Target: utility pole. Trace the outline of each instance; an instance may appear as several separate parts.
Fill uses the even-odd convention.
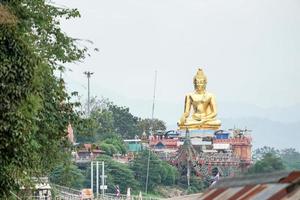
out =
[[[91,189],[93,193],[93,161],[91,161]]]
[[[107,189],[107,186],[105,184],[105,180],[106,176],[104,170],[104,161],[102,161],[102,169],[101,182],[102,196],[103,200],[104,198],[105,189]]]
[[[90,114],[90,81],[91,75],[95,74],[93,73],[95,72],[86,71],[83,73],[87,76],[88,80],[88,117]]]
[[[92,160],[91,165],[91,188],[93,193],[93,188],[94,184],[93,177],[94,176],[93,169],[94,165],[96,165],[95,171],[96,169],[96,197],[99,198],[99,168],[100,162],[98,161],[93,162]],[[104,161],[102,161],[102,175],[100,175],[101,179],[101,183],[100,188],[102,191],[102,198],[104,198],[105,190],[107,189],[107,185],[105,185],[105,178],[107,178],[107,175],[105,175],[104,168]]]
[[[99,191],[99,161],[96,161],[96,196],[98,199]]]
[[[152,108],[151,121],[151,136],[153,133],[153,122],[154,116],[155,100],[156,85],[157,77],[157,71],[155,71],[154,87],[153,100]],[[147,168],[146,181],[146,186],[145,191],[147,195],[148,188],[149,172],[150,156],[150,143],[149,141],[148,152]]]

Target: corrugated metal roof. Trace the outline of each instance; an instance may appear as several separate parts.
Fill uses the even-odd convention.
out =
[[[288,184],[269,184],[265,185],[267,186],[264,190],[259,193],[255,194],[252,199],[255,200],[268,199],[272,197],[272,196],[288,186]]]
[[[299,200],[300,198],[300,188],[298,188],[298,189],[290,193],[283,198],[281,199],[284,200]]]
[[[219,180],[214,186],[214,188],[227,187],[233,187],[249,185],[253,185],[267,183],[277,183],[283,178],[288,176],[291,172],[281,171],[278,172],[262,174],[249,175],[245,176],[233,177],[225,177]]]
[[[300,200],[300,171],[296,171],[292,172],[277,172],[269,174],[260,174],[249,176],[238,177],[232,178],[223,178],[209,190],[202,195],[199,199],[202,200],[260,200],[268,199],[269,200],[286,199],[293,200],[295,199]]]

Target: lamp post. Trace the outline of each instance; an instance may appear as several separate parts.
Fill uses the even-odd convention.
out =
[[[90,81],[91,75],[95,74],[93,73],[95,72],[86,71],[83,73],[87,76],[88,80],[88,117],[90,114]]]

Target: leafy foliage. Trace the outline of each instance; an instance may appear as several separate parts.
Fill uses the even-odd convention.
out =
[[[256,161],[256,163],[249,169],[249,173],[263,173],[277,171],[284,170],[285,168],[281,158],[275,154],[270,152],[266,153],[265,153],[260,160]]]
[[[177,169],[166,162],[159,159],[156,154],[150,152],[149,174],[148,181],[148,190],[150,191],[154,189],[157,185],[162,184],[167,185],[171,185],[175,184],[177,180],[179,175]],[[137,159],[135,159],[131,165],[131,169],[135,172],[135,179],[139,181],[142,187],[145,188],[147,172],[148,151],[144,151],[139,154]]]
[[[142,119],[138,121],[138,126],[140,130],[140,132],[144,132],[149,135],[150,133],[150,131],[157,132],[158,130],[163,131],[167,130],[166,129],[166,126],[164,121],[157,119],[153,119],[145,118],[147,119]]]
[[[136,179],[135,181],[134,175],[131,169],[125,164],[119,163],[115,161],[110,157],[105,155],[100,156],[96,159],[99,161],[104,161],[105,163],[105,173],[107,176],[106,184],[108,185],[108,191],[106,192],[114,193],[115,191],[115,186],[118,185],[121,191],[121,193],[126,193],[128,187],[129,187],[133,190],[137,190],[139,188],[139,184]],[[90,168],[87,169],[90,170]]]
[[[129,108],[125,107],[121,107],[113,104],[110,104],[109,107],[109,111],[112,113],[113,117],[113,123],[115,131],[119,134],[124,138],[134,138],[136,134],[137,135],[141,134],[138,129],[137,124],[139,118],[134,116],[129,112]]]
[[[0,33],[0,63],[1,67],[0,76],[1,81],[0,88],[0,106],[1,110],[0,125],[0,178],[0,197],[1,197],[7,194],[9,190],[17,186],[16,177],[25,177],[27,172],[24,169],[34,168],[34,166],[30,152],[36,150],[36,146],[31,147],[34,143],[31,132],[34,132],[34,125],[33,121],[40,107],[39,103],[40,101],[34,92],[35,88],[34,81],[34,73],[37,68],[39,61],[31,52],[30,48],[23,42],[15,31],[15,27],[8,27],[1,24]]]
[[[100,148],[104,151],[105,151],[105,154],[112,156],[115,154],[119,153],[120,154],[126,154],[127,150],[126,146],[124,142],[121,138],[116,135],[114,135],[107,138],[102,141],[100,139],[99,144]]]
[[[290,148],[280,150],[275,148],[265,146],[265,147],[260,148],[255,150],[253,155],[254,159],[256,162],[250,169],[250,173],[268,172],[276,170],[284,170],[282,169],[293,170],[300,169],[300,153],[295,150],[296,149]]]
[[[264,147],[256,149],[255,150],[253,154],[253,159],[256,160],[260,160],[266,155],[264,154],[270,153],[274,155],[278,156],[280,155],[280,151],[277,149],[272,147],[264,146]]]
[[[78,119],[78,115],[73,110],[74,104],[69,102],[70,96],[66,93],[63,80],[56,78],[53,72],[57,69],[63,71],[62,63],[71,62],[84,58],[85,46],[81,49],[76,46],[76,40],[65,35],[59,27],[59,18],[63,17],[67,18],[79,16],[78,10],[59,8],[42,0],[35,1],[27,0],[1,0],[0,6],[8,19],[0,24],[0,77],[1,81],[0,88],[0,107],[1,111],[0,122],[0,199],[8,198],[9,191],[14,190],[26,185],[31,176],[47,175],[52,168],[62,160],[64,150],[68,145],[65,139],[67,125],[70,121],[75,123]]]
[[[51,172],[50,176],[50,180],[51,182],[59,185],[68,187],[72,188],[81,189],[85,178],[82,171],[75,165],[70,163],[65,163],[55,167],[53,171]]]
[[[137,117],[130,113],[129,108],[121,106],[116,105],[112,102],[107,99],[103,98],[100,99],[92,98],[90,102],[90,107],[91,109],[90,116],[85,116],[88,118],[84,119],[90,123],[89,128],[82,129],[80,130],[75,127],[75,131],[76,135],[80,142],[94,142],[108,138],[117,135],[123,138],[135,138],[135,136],[140,135],[145,131],[149,134],[150,128],[153,124],[153,131],[162,130],[166,130],[165,122],[161,120],[157,119],[152,120],[150,119],[142,119]]]
[[[284,149],[280,151],[280,156],[283,162],[289,171],[290,170],[299,170],[300,168],[300,153],[296,151],[296,150],[292,148],[287,148],[289,149]]]

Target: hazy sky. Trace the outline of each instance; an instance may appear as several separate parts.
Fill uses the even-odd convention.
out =
[[[153,94],[154,76],[154,71],[158,70],[157,89],[157,104],[156,115],[162,118],[168,114],[172,115],[174,122],[180,117],[183,107],[184,95],[193,90],[192,79],[198,67],[203,68],[208,78],[207,90],[215,94],[220,108],[224,102],[251,104],[262,107],[286,107],[294,105],[300,105],[300,6],[300,0],[171,0],[54,0],[57,4],[72,8],[78,8],[81,13],[82,18],[69,21],[63,23],[63,30],[73,37],[92,40],[94,44],[83,43],[93,48],[97,47],[100,51],[94,53],[82,63],[67,65],[73,70],[65,75],[69,90],[78,90],[86,99],[87,89],[87,80],[83,72],[89,70],[94,72],[91,81],[91,95],[103,96],[107,97],[119,104],[129,106],[134,113],[143,117],[151,117],[151,103]],[[169,114],[163,105],[173,105],[174,112]]]

